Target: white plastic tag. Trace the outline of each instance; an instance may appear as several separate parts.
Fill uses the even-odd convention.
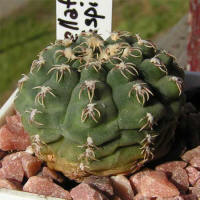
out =
[[[96,31],[105,39],[108,37],[111,32],[112,24],[112,1],[114,0],[56,0],[57,24],[57,40],[67,38],[76,39],[77,35],[83,31],[87,31],[91,30]]]

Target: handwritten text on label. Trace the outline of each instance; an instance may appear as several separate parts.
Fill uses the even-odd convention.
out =
[[[90,31],[88,30],[99,31],[97,32],[103,36],[101,37],[107,38],[109,35],[111,31],[112,17],[112,0],[61,0],[57,0],[57,39],[59,39],[70,38],[74,40],[76,39],[78,34],[83,31]]]

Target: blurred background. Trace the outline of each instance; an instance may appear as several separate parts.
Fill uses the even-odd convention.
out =
[[[15,89],[17,85],[17,80],[21,78],[21,74],[28,72],[31,64],[40,50],[55,40],[56,32],[55,28],[56,18],[55,0],[0,0],[0,107]],[[114,0],[113,11],[113,30],[124,30],[139,34],[146,39],[152,40],[159,46],[168,50],[177,56],[178,61],[186,68],[187,64],[186,52],[188,32],[188,24],[189,0]]]

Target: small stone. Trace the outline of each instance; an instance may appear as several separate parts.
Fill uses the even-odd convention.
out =
[[[4,151],[17,150],[19,151],[24,150],[30,145],[30,138],[28,134],[23,131],[19,133],[16,134],[12,132],[9,130],[7,125],[4,125],[0,130],[0,149]]]
[[[41,168],[42,161],[35,157],[30,154],[26,154],[28,155],[23,156],[21,159],[23,169],[25,173],[25,175],[28,179],[29,178],[32,176],[36,175],[37,173]]]
[[[180,192],[178,190],[167,178],[166,174],[164,172],[158,171],[147,170],[137,173],[137,176],[133,177],[130,179],[132,183],[137,189],[141,194],[142,196],[147,197],[154,197],[167,198],[172,197],[179,196]]]
[[[89,185],[85,183],[82,183],[80,184],[74,188],[72,189],[70,193],[72,198],[74,199],[72,200],[108,200],[108,198],[104,195],[98,191],[93,188]]]
[[[2,168],[0,170],[0,177],[7,179],[15,180],[21,183],[23,180],[24,176],[24,172],[21,161],[21,157],[23,154],[22,152],[18,152],[16,153],[10,154],[3,158],[2,163]]]
[[[186,194],[188,195],[184,195],[168,198],[156,198],[156,200],[197,200],[197,197],[195,195],[191,194]]]
[[[18,144],[15,140],[16,144],[14,145],[16,145],[16,149],[10,149],[13,150],[25,150],[31,143],[29,135],[27,132],[25,132],[23,125],[21,121],[21,118],[19,114],[17,114],[15,115],[6,117],[7,125],[8,129],[16,136],[18,142],[19,142]]]
[[[7,125],[9,130],[14,133],[20,133],[24,131],[23,124],[21,123],[21,119],[19,115],[15,115],[11,116],[7,116],[6,119]]]
[[[168,198],[156,198],[156,200],[197,200],[197,196],[192,194],[186,194],[188,195],[184,195]]]
[[[185,200],[198,200],[197,196],[193,194],[188,194],[186,195],[182,195],[182,198]]]
[[[63,177],[54,170],[51,169],[47,167],[43,167],[42,172],[42,176],[47,177],[56,181],[60,183],[62,183],[64,181]]]
[[[183,154],[183,156],[181,158],[185,161],[189,163],[194,157],[200,157],[200,146],[199,146],[195,148],[191,150],[190,150]]]
[[[23,187],[22,183],[19,182],[14,180],[8,180],[11,181],[14,185],[15,183],[15,185],[18,189],[18,190],[22,191]]]
[[[200,169],[200,157],[195,157],[190,160],[190,165],[196,168]]]
[[[36,176],[38,177],[42,177],[47,179],[52,182],[54,182],[54,180],[52,178],[45,176],[44,177],[41,170],[39,173],[38,172]]]
[[[30,177],[34,175],[40,170],[42,162],[37,158],[33,156],[28,153],[24,152],[19,152],[11,154],[10,154],[4,157],[2,161],[2,168],[0,168],[0,177],[17,181],[21,183],[22,182],[25,175],[29,178]]]
[[[200,177],[200,172],[195,168],[191,166],[188,166],[186,169],[189,179],[189,182],[193,187],[197,181]]]
[[[174,196],[176,197],[164,198],[156,198],[156,200],[183,200],[185,199],[181,196]]]
[[[186,170],[182,168],[175,168],[177,169],[173,170],[172,175],[170,179],[171,182],[178,188],[181,193],[186,194],[184,193],[188,190],[189,184],[189,180]]]
[[[189,191],[190,193],[196,195],[199,199],[200,197],[200,188],[196,187],[189,187]]]
[[[11,132],[8,128],[7,125],[5,125],[1,127],[0,130],[0,149],[4,151],[9,151],[7,150],[15,149],[15,144],[14,146],[13,142],[14,144],[13,139],[15,142],[16,138]]]
[[[114,192],[111,181],[109,177],[105,177],[93,176],[89,176],[84,179],[84,183],[88,184],[96,189],[97,189],[103,193],[107,196],[113,196],[114,194]]]
[[[112,199],[113,200],[122,200],[120,197],[115,195]]]
[[[155,167],[157,168],[154,168],[158,171],[162,171],[166,173],[167,173],[167,175],[171,176],[174,170],[176,170],[178,168],[182,168],[182,169],[186,167],[187,165],[187,163],[183,161],[171,161],[173,162],[168,162],[161,164]]]
[[[130,179],[129,179],[132,186],[133,189],[134,187],[134,190],[138,193],[140,193],[140,190],[141,178],[145,172],[146,170],[149,171],[149,169],[145,169],[145,170],[138,172],[131,176]]]
[[[54,183],[47,178],[41,177],[34,176],[30,177],[26,183],[23,188],[23,191],[47,196],[52,197],[60,198],[64,199],[71,200],[71,197],[69,192],[58,185]]]
[[[138,193],[133,199],[134,200],[152,200],[156,198],[147,197],[144,197],[142,194]]]
[[[13,182],[6,179],[4,179],[0,178],[0,188],[4,188],[13,190],[17,190],[20,188],[18,186],[13,183]]]
[[[125,176],[121,175],[116,175],[118,176],[112,176],[111,179],[113,186],[115,194],[119,196],[122,200],[132,200],[134,196],[134,193],[130,182]]]
[[[200,189],[200,179],[198,179],[195,184],[194,187],[199,187]]]

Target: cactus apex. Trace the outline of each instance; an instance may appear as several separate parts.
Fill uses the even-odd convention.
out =
[[[88,38],[87,39],[85,43],[89,46],[87,47],[91,48],[94,52],[96,49],[100,49],[99,50],[101,53],[101,49],[104,45],[104,41],[103,40],[98,38],[99,37],[94,36],[92,36]]]

